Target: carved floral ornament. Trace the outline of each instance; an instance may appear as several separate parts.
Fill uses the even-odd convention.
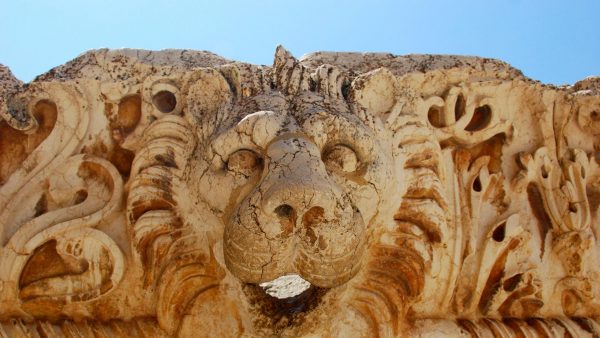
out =
[[[600,80],[591,77],[570,87],[551,87],[532,81],[504,62],[472,57],[337,53],[315,53],[298,60],[279,46],[272,68],[233,62],[207,52],[181,51],[100,50],[88,52],[24,85],[3,67],[0,73],[0,336],[180,337],[397,337],[401,336],[528,337],[572,337],[600,335],[600,254],[597,239],[600,234]]]

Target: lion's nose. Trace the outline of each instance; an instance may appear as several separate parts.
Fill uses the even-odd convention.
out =
[[[295,225],[312,226],[320,219],[331,218],[335,217],[336,200],[342,195],[338,186],[329,180],[317,147],[309,141],[301,138],[292,138],[277,141],[269,147],[268,154],[270,158],[269,169],[269,176],[262,182],[263,202],[263,211],[272,216],[279,218],[281,224],[291,228],[285,230],[291,230]]]
[[[316,222],[310,220],[315,218],[318,214],[320,219],[326,216],[333,216],[333,209],[335,206],[335,198],[330,194],[312,191],[308,193],[306,189],[294,189],[294,187],[289,187],[286,189],[296,190],[298,194],[273,194],[266,202],[267,210],[272,209],[272,215],[278,218],[282,221],[293,223],[300,219],[305,226]],[[277,198],[277,195],[285,195],[285,198]],[[277,205],[276,207],[272,208],[273,205]]]
[[[295,180],[291,182],[288,180],[271,186],[263,200],[263,210],[270,215],[279,219],[281,224],[289,231],[297,224],[307,227],[317,223],[318,220],[329,219],[334,218],[336,203],[335,188],[322,177],[314,177],[310,178],[305,175],[298,175],[313,181],[311,183]]]

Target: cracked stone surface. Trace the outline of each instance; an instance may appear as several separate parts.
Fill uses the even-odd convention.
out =
[[[19,337],[497,337],[592,337],[600,335],[600,246],[600,79],[592,76],[569,86],[557,87],[536,82],[502,61],[460,56],[317,52],[297,59],[281,47],[276,48],[273,66],[260,66],[229,60],[209,52],[185,50],[92,50],[24,85],[0,64],[0,336]]]

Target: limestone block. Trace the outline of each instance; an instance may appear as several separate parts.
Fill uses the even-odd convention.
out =
[[[504,62],[476,57],[317,52],[298,59],[278,46],[271,68],[231,61],[208,52],[190,51],[92,50],[24,85],[5,67],[0,67],[0,336],[83,337],[574,337],[600,335],[600,210],[600,81],[592,76],[571,86],[556,87],[535,82]]]

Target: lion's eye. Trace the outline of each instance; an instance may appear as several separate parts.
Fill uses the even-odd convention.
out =
[[[358,166],[358,159],[355,151],[351,148],[342,144],[338,144],[330,149],[324,153],[323,158],[325,165],[333,169],[341,170],[345,172],[353,172],[357,170]]]
[[[245,149],[241,149],[231,154],[228,159],[227,163],[227,167],[230,171],[241,174],[248,177],[250,176],[260,168],[262,167],[262,158],[254,151]]]

